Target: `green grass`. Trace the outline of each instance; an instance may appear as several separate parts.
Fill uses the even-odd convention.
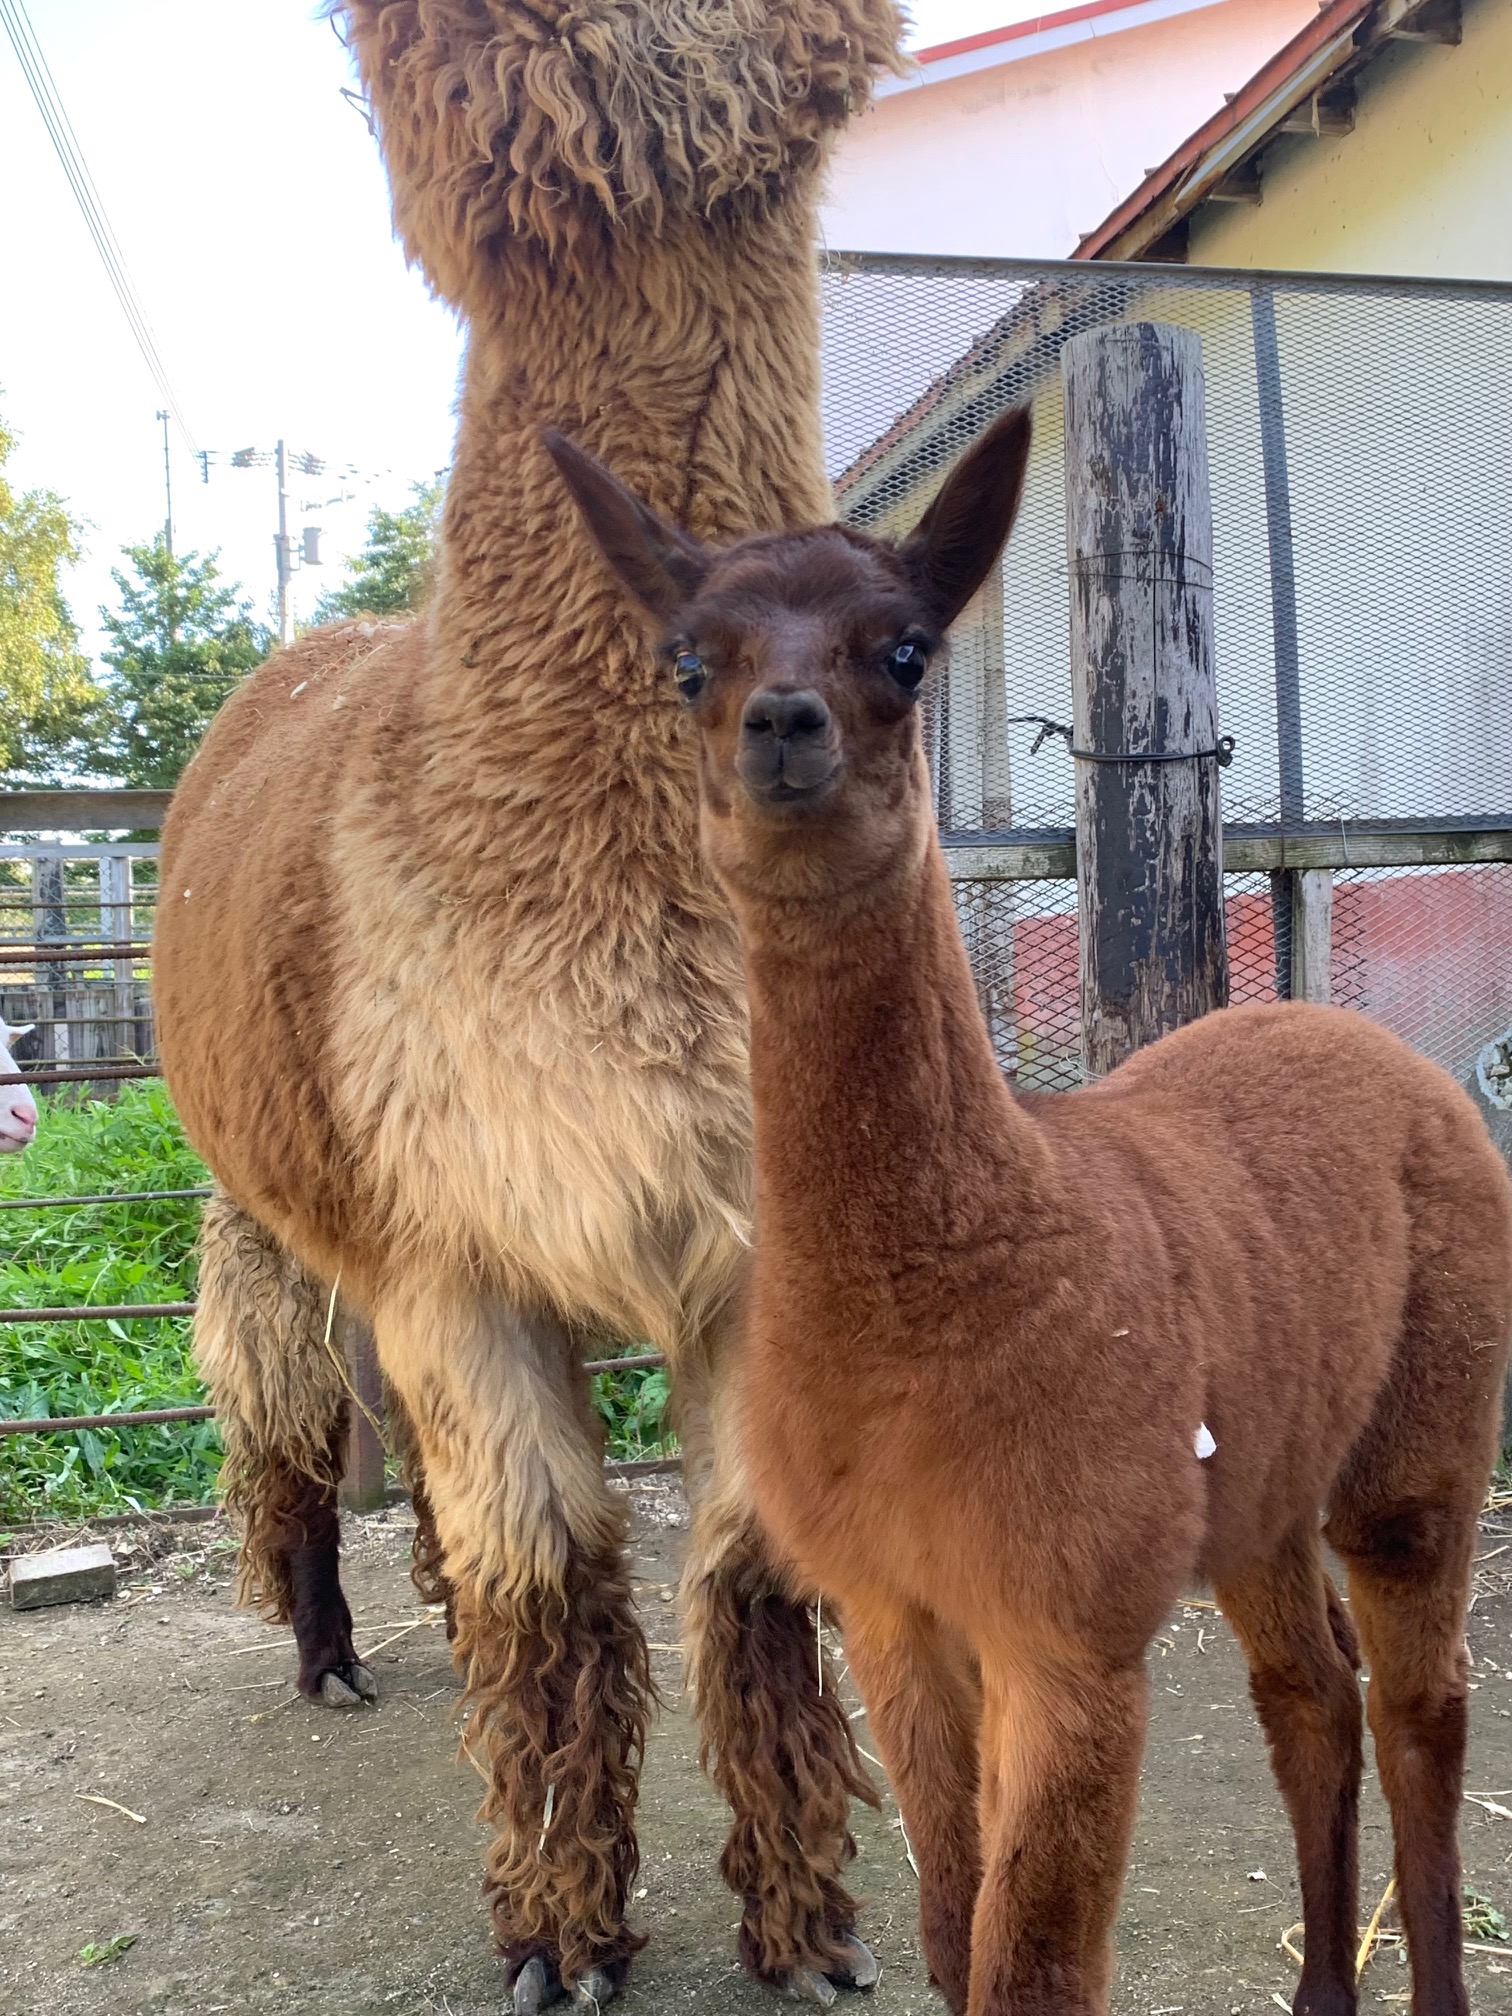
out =
[[[192,1300],[199,1199],[26,1210],[0,1210],[0,1307]],[[43,1517],[69,1517],[210,1501],[222,1447],[213,1422],[0,1437],[0,1522]],[[192,1363],[189,1319],[110,1320],[104,1322],[0,1325],[0,1419],[119,1412],[199,1404],[206,1398]],[[0,1198],[197,1187],[207,1180],[160,1083],[126,1083],[113,1101],[82,1101],[61,1094],[46,1103],[36,1143],[21,1155],[0,1156]],[[666,1374],[655,1371],[593,1377],[593,1400],[605,1421],[610,1456],[637,1459],[669,1453]]]
[[[198,1199],[0,1212],[0,1307],[186,1301],[194,1295]],[[112,1321],[0,1325],[0,1418],[99,1413],[201,1404],[205,1394],[192,1366],[188,1319]],[[219,1466],[221,1444],[213,1422],[0,1438],[0,1519],[69,1516],[209,1500]],[[46,1102],[36,1143],[22,1154],[0,1157],[0,1198],[194,1187],[207,1181],[203,1166],[187,1145],[163,1085],[126,1083],[114,1101],[74,1100],[61,1094]]]
[[[1477,1940],[1503,1942],[1508,1938],[1507,1918],[1502,1911],[1475,1889],[1466,1886],[1463,1893],[1463,1924],[1466,1935]]]

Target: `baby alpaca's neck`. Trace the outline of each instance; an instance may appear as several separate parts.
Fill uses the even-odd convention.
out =
[[[956,1250],[1030,1216],[1045,1152],[1038,1127],[1016,1104],[996,1064],[957,926],[944,857],[931,830],[920,858],[839,919],[823,906],[765,906],[737,897],[750,1000],[760,1273],[807,1279],[813,1292],[898,1274],[915,1254]]]

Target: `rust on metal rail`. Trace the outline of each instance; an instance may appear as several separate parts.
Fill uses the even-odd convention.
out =
[[[216,1418],[216,1408],[206,1405],[173,1408],[57,1417],[35,1417],[0,1421],[0,1436],[28,1433],[73,1432],[90,1429],[190,1423]],[[587,1361],[584,1371],[648,1369],[664,1362],[661,1354],[643,1354],[618,1360]],[[607,1464],[606,1468],[620,1474],[644,1474],[681,1467],[679,1459],[649,1459]],[[192,1305],[161,1305],[164,1309]]]
[[[0,1420],[0,1436],[27,1433],[66,1432],[121,1426],[139,1426],[191,1422],[214,1418],[216,1409],[202,1405],[145,1411],[8,1420]]]
[[[191,1316],[197,1311],[197,1301],[106,1305],[41,1306],[17,1309],[0,1309],[0,1323],[100,1320],[130,1318],[161,1318]],[[584,1361],[581,1369],[587,1374],[618,1373],[659,1368],[665,1364],[664,1353],[645,1353]],[[161,1195],[193,1195],[197,1192],[165,1193]]]
[[[95,1320],[174,1317],[192,1315],[197,1307],[195,1301],[107,1305],[80,1305],[10,1309],[0,1309],[0,1323]]]
[[[160,1078],[162,1074],[158,1066],[152,1063],[127,1065],[102,1062],[94,1065],[45,1070],[41,1072],[0,1074],[0,1084],[23,1084],[35,1087],[64,1083],[81,1083],[115,1079],[119,1080]]]
[[[0,950],[0,964],[24,966],[42,963],[95,963],[126,958],[146,959],[151,953],[151,942],[87,941],[47,940],[42,946],[18,947],[12,943]]]
[[[0,1210],[12,1209],[25,1210],[43,1208],[78,1207],[105,1204],[207,1197],[213,1193],[208,1185],[195,1188],[57,1195],[0,1199]]]

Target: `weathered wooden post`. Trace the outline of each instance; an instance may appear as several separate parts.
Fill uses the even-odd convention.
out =
[[[1332,998],[1332,930],[1333,884],[1332,869],[1287,870],[1291,895],[1289,945],[1290,971],[1289,998],[1327,1004]]]
[[[1070,340],[1062,352],[1077,797],[1077,844],[1084,1069],[1100,1077],[1140,1045],[1227,1002],[1219,780],[1220,750],[1213,662],[1211,522],[1200,340],[1191,330],[1140,322],[1091,330]]]
[[[354,1400],[350,1407],[345,1471],[340,1491],[341,1502],[353,1510],[370,1510],[383,1502],[385,1487],[385,1451],[383,1441],[374,1424],[382,1420],[383,1396],[381,1379],[371,1330],[359,1317],[339,1304],[333,1328],[333,1340],[340,1352]]]
[[[953,626],[951,673],[953,700],[962,706],[974,728],[980,828],[987,833],[1012,826],[1011,758],[1008,738],[1002,557]],[[969,948],[978,997],[1000,1065],[1011,1076],[1016,1073],[1018,1048],[1014,990],[1013,883],[985,881],[957,884],[958,909]]]
[[[124,854],[101,855],[98,865],[102,941],[130,943],[134,928],[132,859]],[[129,956],[113,961],[113,1027],[108,1047],[98,1051],[103,1056],[120,1057],[130,1055],[134,1041],[135,997],[134,962]]]
[[[38,963],[38,1020],[41,1039],[40,1058],[66,1064],[72,1054],[67,965],[49,959]],[[34,931],[39,950],[68,938],[69,932],[66,906],[64,861],[61,854],[40,854],[33,859],[32,884]]]

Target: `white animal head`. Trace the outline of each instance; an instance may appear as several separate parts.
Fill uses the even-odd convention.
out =
[[[14,1084],[0,1084],[0,1153],[15,1152],[26,1148],[35,1136],[38,1118],[36,1105],[28,1086]],[[9,1047],[15,1040],[29,1033],[32,1025],[9,1027],[0,1020],[0,1079],[18,1070]]]

